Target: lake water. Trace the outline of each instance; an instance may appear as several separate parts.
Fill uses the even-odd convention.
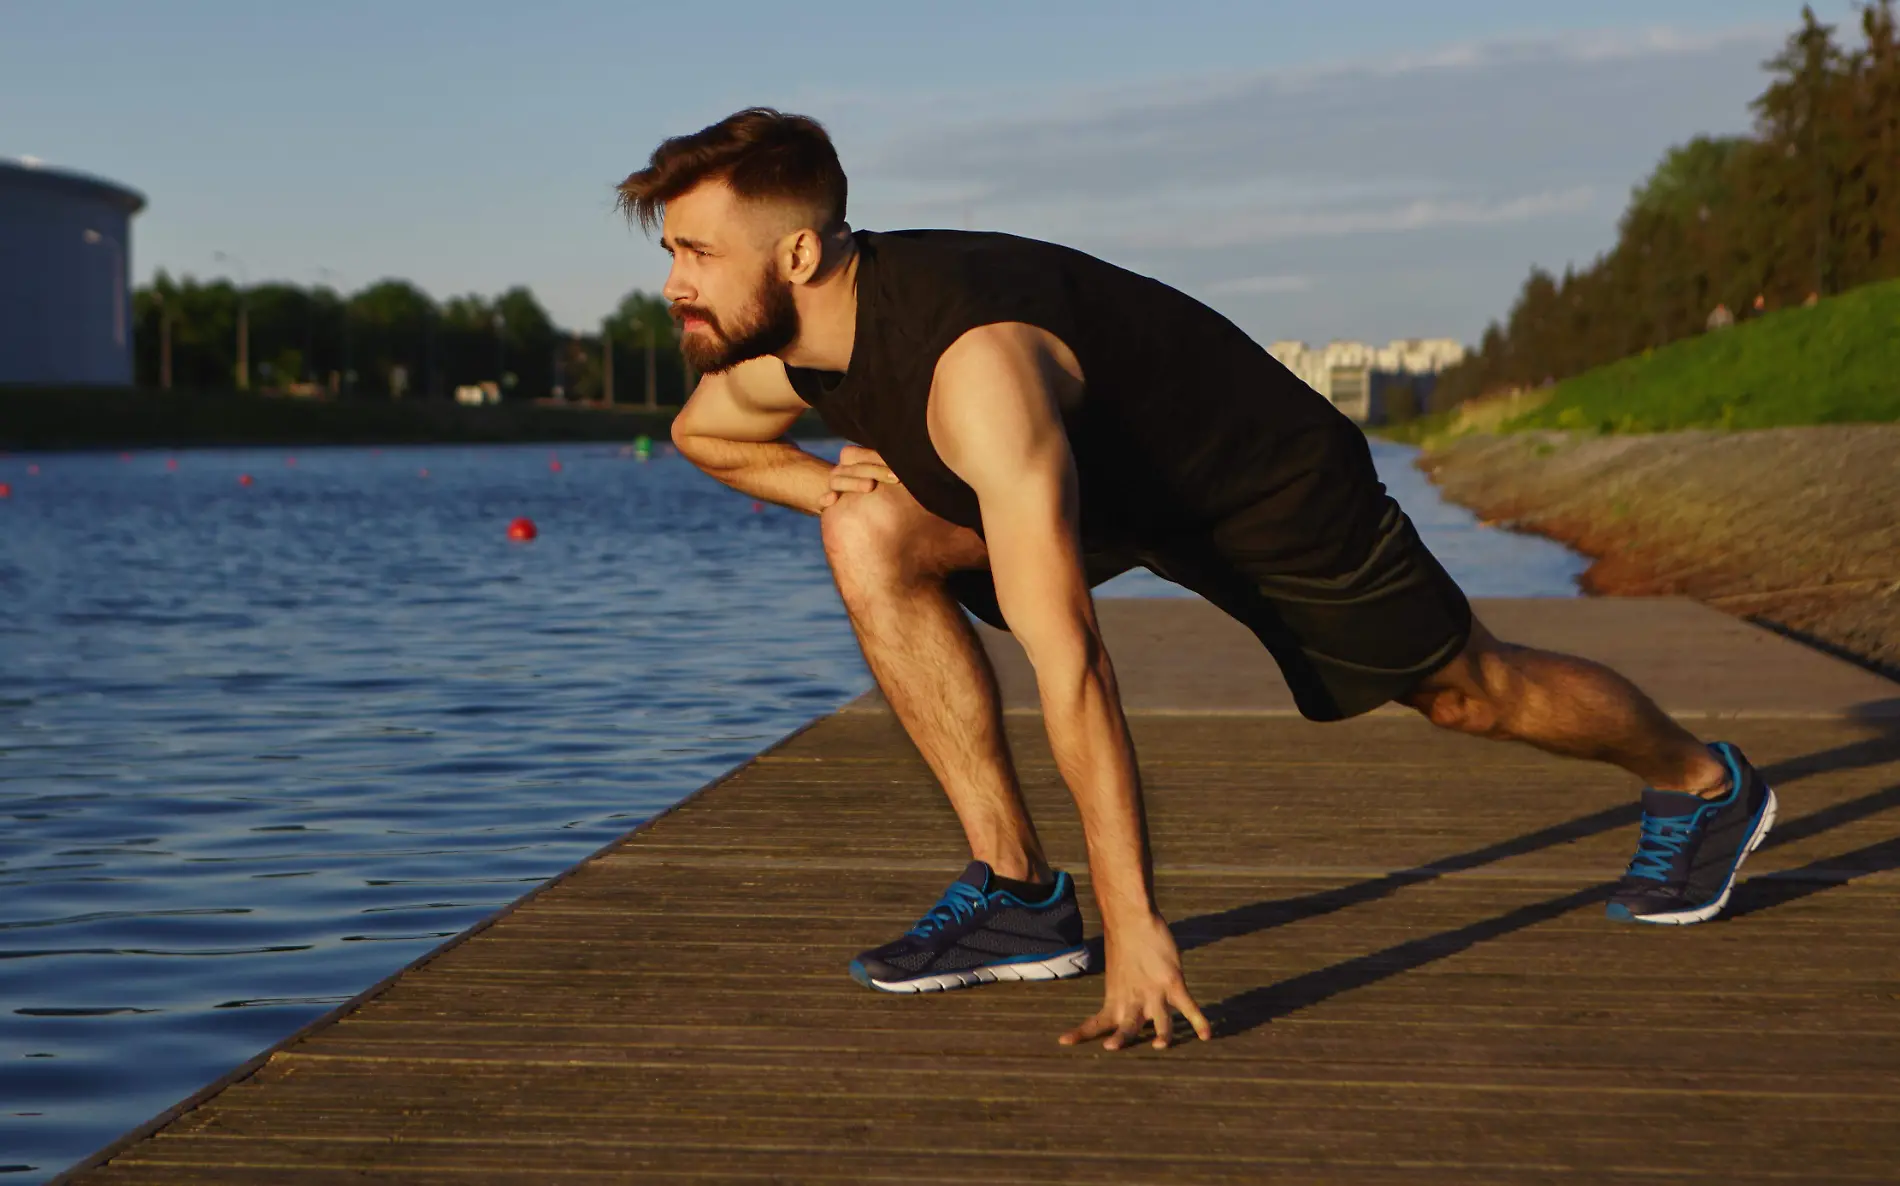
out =
[[[0,1183],[38,1183],[438,944],[870,684],[820,552],[817,520],[731,493],[664,449],[644,463],[606,446],[209,451],[0,457],[0,634]],[[1376,444],[1381,472],[1447,566],[1473,595],[1573,595],[1581,559],[1549,542],[1486,529],[1443,501],[1410,465],[1412,450]],[[1142,571],[1103,585],[1098,596],[1186,595]],[[541,526],[537,542],[509,543],[504,525],[525,514]]]

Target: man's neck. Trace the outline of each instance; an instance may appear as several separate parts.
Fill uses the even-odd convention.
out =
[[[815,370],[841,372],[848,370],[855,342],[858,297],[857,284],[860,256],[855,239],[846,236],[843,248],[844,256],[829,268],[824,278],[807,285],[800,299],[800,332],[798,338],[778,356],[785,365]]]

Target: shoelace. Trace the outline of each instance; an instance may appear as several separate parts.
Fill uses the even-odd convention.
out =
[[[1665,881],[1669,880],[1673,863],[1695,831],[1694,822],[1696,815],[1679,817],[1657,817],[1646,815],[1642,818],[1638,850],[1629,867],[1628,876]]]
[[[960,881],[952,884],[936,904],[915,925],[908,934],[918,938],[927,938],[939,931],[970,918],[974,918],[986,901],[984,894],[972,885]]]

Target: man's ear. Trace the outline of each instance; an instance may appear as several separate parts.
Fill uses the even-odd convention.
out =
[[[811,228],[802,228],[786,234],[779,242],[777,254],[779,269],[783,278],[792,283],[801,284],[809,282],[821,271],[824,261],[824,245],[821,236]]]

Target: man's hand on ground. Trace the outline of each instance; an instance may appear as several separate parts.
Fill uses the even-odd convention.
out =
[[[869,493],[882,484],[895,484],[900,481],[875,450],[853,445],[845,445],[830,475],[830,488],[820,499],[821,510],[835,504],[842,493]]]
[[[1169,1046],[1172,1027],[1171,1009],[1179,1011],[1190,1023],[1201,1040],[1211,1040],[1213,1030],[1188,992],[1181,969],[1178,951],[1165,921],[1155,914],[1107,935],[1105,943],[1105,1004],[1099,1013],[1059,1038],[1062,1045],[1073,1045],[1107,1035],[1103,1048],[1114,1051],[1134,1041],[1145,1023],[1153,1022],[1155,1034],[1152,1044],[1158,1050]]]

